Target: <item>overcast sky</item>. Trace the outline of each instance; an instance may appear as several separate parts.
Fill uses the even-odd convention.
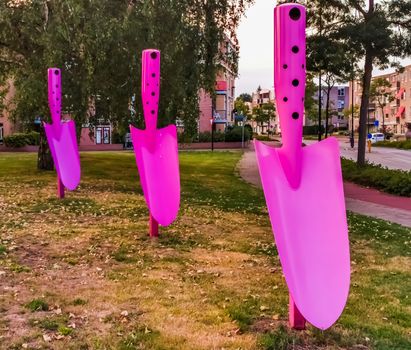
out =
[[[238,30],[238,35],[240,47],[239,78],[236,85],[236,94],[238,95],[244,92],[250,93],[256,90],[259,85],[263,88],[273,88],[273,10],[276,2],[272,0],[256,0],[254,5],[247,10],[246,17],[242,21]],[[411,59],[406,59],[402,64],[411,64]],[[376,74],[381,73],[376,70]]]

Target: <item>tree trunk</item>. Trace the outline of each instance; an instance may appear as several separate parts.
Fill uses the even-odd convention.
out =
[[[329,117],[329,111],[330,95],[331,91],[330,87],[328,87],[327,92],[326,110],[325,111],[325,138],[329,137],[328,136]]]
[[[364,166],[365,164],[366,140],[367,136],[367,126],[366,128],[368,110],[369,106],[369,97],[373,65],[373,57],[367,49],[365,59],[363,79],[363,89],[361,99],[361,103],[359,123],[359,137],[358,146],[357,165]]]
[[[38,154],[37,167],[40,170],[54,170],[54,165],[50,150],[47,139],[45,134],[45,130],[43,125],[41,125],[40,130],[40,141]]]

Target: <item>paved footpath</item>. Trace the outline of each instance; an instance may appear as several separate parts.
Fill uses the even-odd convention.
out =
[[[400,224],[404,226],[411,227],[411,199],[406,197],[400,197],[383,193],[377,190],[362,187],[352,183],[344,183],[347,210],[364,215],[373,217]],[[253,150],[245,152],[238,165],[238,167],[241,177],[246,181],[256,186],[261,187],[260,178],[255,153]]]

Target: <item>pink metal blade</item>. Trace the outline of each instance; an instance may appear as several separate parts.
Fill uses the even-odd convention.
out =
[[[160,51],[151,49],[149,50],[144,50],[142,56],[142,98],[146,130],[141,130],[137,129],[130,125],[131,133],[137,165],[146,202],[151,214],[156,221],[163,226],[168,226],[174,221],[178,213],[180,202],[180,179],[178,153],[177,132],[175,125],[171,125],[161,129],[157,129],[158,110],[160,87]]]
[[[168,226],[174,221],[178,213],[180,204],[180,179],[178,153],[177,138],[177,130],[174,124],[167,127],[152,132],[145,130],[140,130],[130,126],[136,160],[144,195],[151,214],[162,226]]]
[[[75,190],[79,183],[81,175],[80,162],[76,136],[75,124],[73,120],[68,122],[60,123],[55,125],[45,124],[44,125],[49,145],[57,173],[65,187],[70,190]]]
[[[305,88],[305,8],[300,4],[290,3],[277,6],[274,13],[275,29],[275,86],[278,111],[280,118],[283,145],[282,149],[273,149],[260,142],[255,143],[260,174],[275,239],[284,273],[292,298],[301,314],[311,323],[318,328],[325,329],[329,327],[337,320],[344,308],[348,295],[350,279],[350,263],[348,233],[338,141],[332,138],[308,147],[302,148],[302,128]]]
[[[323,142],[304,148],[302,154],[302,170],[301,183],[298,189],[293,189],[289,184],[281,164],[280,151],[256,141],[256,151],[261,178],[274,235],[285,277],[291,294],[299,310],[308,321],[320,329],[325,329],[331,326],[339,317],[344,308],[348,295],[350,280],[350,262],[348,234],[338,143],[335,139],[329,138]]]
[[[61,71],[57,68],[50,68],[48,71],[48,96],[49,104],[52,120],[52,124],[44,124],[46,134],[53,159],[58,175],[65,187],[73,191],[79,184],[81,175],[80,162],[75,125],[74,121],[65,122],[61,123],[61,98],[62,94],[61,79]]]

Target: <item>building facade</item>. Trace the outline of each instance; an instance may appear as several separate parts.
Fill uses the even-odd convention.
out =
[[[235,123],[233,114],[235,98],[235,84],[236,74],[230,70],[227,64],[221,62],[222,68],[216,77],[215,90],[215,96],[213,97],[203,90],[199,90],[199,105],[200,113],[198,121],[198,128],[199,132],[204,132],[211,131],[212,125],[212,120],[216,125],[216,129],[223,131],[228,125],[232,125]],[[231,42],[228,39],[220,45],[220,50],[223,54],[228,53],[233,49]]]
[[[370,100],[367,122],[369,132],[379,131],[383,131],[383,124],[386,132],[395,134],[402,135],[407,131],[407,123],[411,123],[411,65],[404,67],[403,72],[397,72],[375,76],[371,79],[373,81],[378,78],[386,79],[391,85],[386,91],[389,96],[385,102],[386,106],[382,109],[376,101]],[[362,85],[360,81],[354,81],[354,106],[361,106]],[[357,117],[354,121],[354,128],[358,130],[359,121]],[[351,106],[352,86],[350,82],[350,104]]]
[[[274,90],[270,89],[262,89],[259,87],[256,91],[252,93],[252,101],[250,107],[250,111],[252,112],[254,108],[258,107],[262,107],[264,104],[271,103],[275,105],[275,95]],[[266,123],[259,123],[253,119],[249,123],[252,127],[254,133],[261,134],[277,133],[279,130],[279,119],[276,112],[274,119],[272,118]]]
[[[329,118],[328,125],[334,127],[334,129],[343,129],[348,128],[348,119],[344,115],[344,109],[349,108],[349,86],[335,86],[330,89],[329,104]],[[321,97],[321,104],[323,112],[322,119],[322,125],[325,126],[325,115],[324,111],[326,107],[327,99],[327,93],[323,91]],[[318,123],[305,117],[304,121],[304,125],[315,125]],[[314,95],[314,99],[318,101],[319,94],[317,89]]]

